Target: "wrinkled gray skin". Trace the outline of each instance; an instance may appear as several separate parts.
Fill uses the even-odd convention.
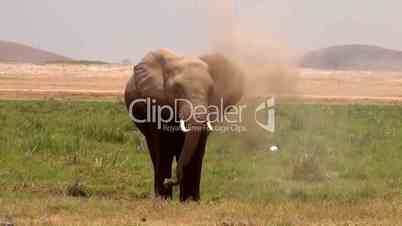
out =
[[[135,66],[133,75],[127,84],[125,92],[125,99],[128,110],[133,100],[150,97],[157,100],[158,105],[173,105],[176,99],[188,99],[194,106],[201,105],[206,107],[210,105],[219,106],[222,98],[224,107],[236,104],[243,95],[243,73],[225,57],[217,54],[202,56],[198,58],[181,57],[166,49],[160,49],[146,55],[140,63]],[[186,132],[181,131],[169,132],[158,129],[156,123],[150,122],[135,124],[145,136],[153,164],[155,181],[154,187],[156,195],[165,198],[172,198],[172,186],[180,185],[180,200],[185,201],[189,199],[199,200],[199,189],[203,156],[207,139],[209,132],[206,125],[208,113],[203,113],[197,115],[198,123],[193,117],[186,125],[190,131]],[[181,119],[186,119],[193,113],[191,107],[183,103],[175,114]],[[132,114],[137,118],[145,118],[148,110],[146,106],[136,105],[132,110]],[[172,178],[171,169],[173,157],[177,160],[176,176]],[[173,121],[164,124],[180,128],[178,123]]]

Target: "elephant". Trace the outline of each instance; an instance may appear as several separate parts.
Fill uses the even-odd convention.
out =
[[[239,102],[243,95],[244,89],[244,74],[234,62],[222,54],[209,54],[197,57],[187,57],[181,56],[168,49],[160,49],[150,52],[134,67],[134,71],[127,83],[124,95],[126,106],[134,123],[145,137],[152,162],[154,173],[154,188],[155,196],[164,199],[172,199],[172,187],[180,185],[180,202],[189,200],[200,201],[200,187],[202,164],[208,136],[213,129],[212,121],[213,117],[207,109],[211,106],[220,106],[221,111],[226,111]],[[172,176],[172,164],[174,158],[177,163],[174,176]],[[183,100],[179,104],[178,100]]]

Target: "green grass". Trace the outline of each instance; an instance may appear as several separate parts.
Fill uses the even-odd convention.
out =
[[[215,133],[210,137],[204,164],[202,184],[202,198],[206,201],[235,200],[255,202],[294,200],[353,200],[402,198],[402,106],[354,105],[315,105],[289,104],[279,106],[277,113],[278,127],[276,133],[271,134],[257,127],[253,121],[253,112],[249,112],[244,123],[248,131],[241,133]],[[102,102],[54,101],[0,101],[0,185],[2,189],[0,198],[27,197],[37,197],[43,195],[64,194],[70,185],[78,182],[92,197],[118,199],[148,199],[152,194],[153,180],[151,164],[140,134],[132,124],[122,103]],[[280,151],[275,153],[268,150],[271,145],[279,145]]]

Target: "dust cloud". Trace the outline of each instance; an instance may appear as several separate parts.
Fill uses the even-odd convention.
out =
[[[209,45],[210,51],[223,54],[230,58],[240,66],[246,75],[246,98],[259,97],[289,95],[293,95],[296,93],[297,78],[297,70],[292,56],[292,52],[287,46],[285,42],[274,37],[266,28],[261,26],[267,25],[262,20],[259,24],[247,23],[237,14],[239,6],[232,0],[223,0],[221,1],[208,1],[210,10],[208,15]]]

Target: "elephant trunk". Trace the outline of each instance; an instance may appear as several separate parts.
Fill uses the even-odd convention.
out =
[[[166,179],[164,183],[165,187],[169,188],[177,185],[181,183],[183,176],[184,169],[191,161],[194,155],[198,150],[200,139],[203,133],[206,133],[208,129],[212,131],[212,126],[207,120],[207,114],[198,114],[196,118],[192,117],[189,121],[189,126],[187,126],[184,120],[179,121],[183,132],[185,132],[185,137],[183,146],[181,154],[176,167],[176,174],[174,178]]]

